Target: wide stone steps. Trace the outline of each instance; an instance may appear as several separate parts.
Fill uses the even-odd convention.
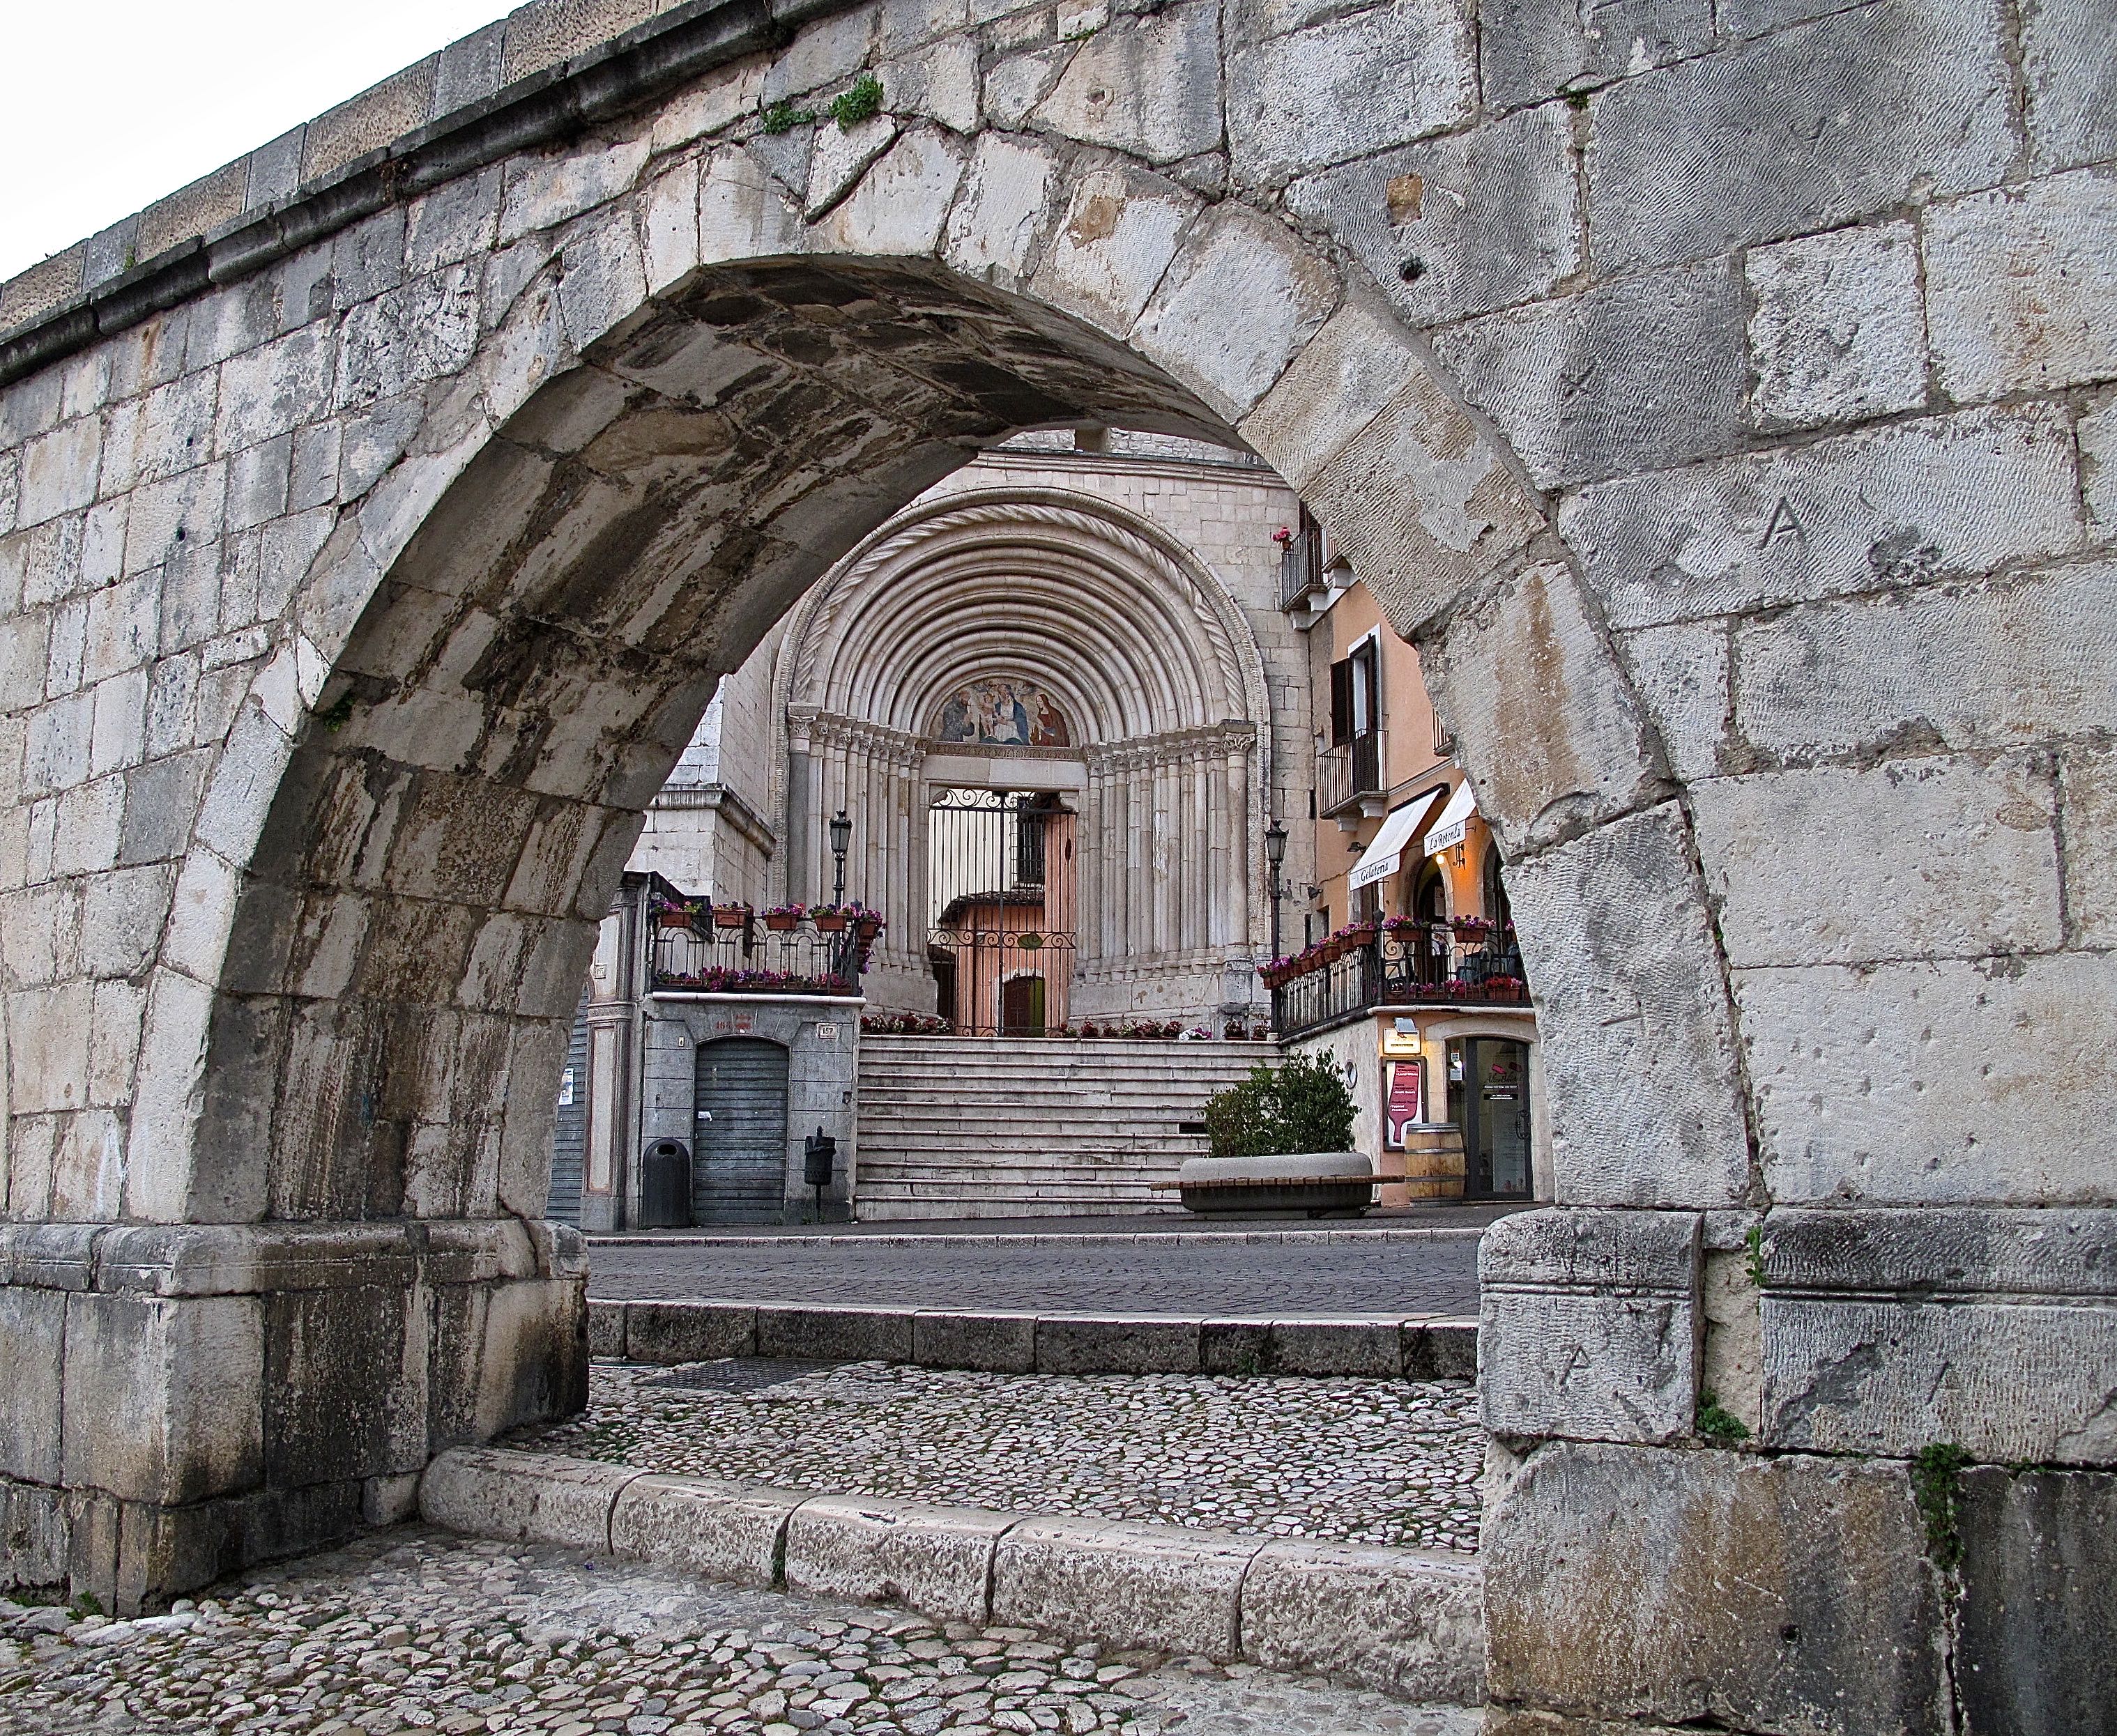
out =
[[[1174,1204],[1151,1184],[1174,1179],[1183,1158],[1206,1153],[1206,1135],[1183,1128],[1201,1121],[1205,1101],[1276,1054],[1272,1045],[1248,1043],[1105,1040],[1023,1042],[865,1035],[862,1041],[859,1106],[858,1215],[868,1220],[1130,1213]]]

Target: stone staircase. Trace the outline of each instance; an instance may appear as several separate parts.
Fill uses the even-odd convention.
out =
[[[1256,1062],[1277,1059],[1271,1043],[928,1038],[868,1035],[861,1038],[858,1107],[857,1214],[863,1221],[1132,1213],[1177,1209],[1173,1195],[1151,1191],[1152,1182],[1174,1179],[1183,1158],[1207,1154],[1205,1133],[1181,1130],[1201,1123],[1206,1099],[1242,1078]]]

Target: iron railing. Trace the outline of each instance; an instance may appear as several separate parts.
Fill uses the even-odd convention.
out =
[[[671,919],[665,913],[653,936],[652,977],[656,991],[680,990],[754,993],[857,995],[871,939],[853,923],[837,932],[819,930],[805,919],[791,929],[774,930],[753,914],[738,925],[722,926],[706,917]]]
[[[1283,545],[1280,574],[1280,606],[1284,610],[1295,608],[1312,593],[1328,588],[1323,578],[1322,537],[1320,527],[1305,523]]]
[[[1317,813],[1326,817],[1362,799],[1383,796],[1386,792],[1383,730],[1368,731],[1319,750],[1317,764]]]
[[[1527,1005],[1531,997],[1512,928],[1405,922],[1400,918],[1367,940],[1348,938],[1321,942],[1271,988],[1275,1026],[1283,1039],[1377,1006]]]

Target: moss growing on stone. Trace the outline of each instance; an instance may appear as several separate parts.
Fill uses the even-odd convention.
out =
[[[1911,1475],[1913,1497],[1925,1522],[1928,1554],[1935,1565],[1944,1572],[1953,1572],[1960,1563],[1962,1554],[1960,1522],[1962,1499],[1961,1473],[1972,1461],[1969,1451],[1954,1444],[1936,1443],[1921,1448],[1912,1461]]]
[[[798,108],[789,99],[783,99],[769,105],[763,110],[760,118],[761,129],[768,135],[777,136],[791,131],[797,126],[813,124],[818,118],[815,111]]]
[[[1750,1439],[1750,1430],[1740,1419],[1720,1406],[1714,1391],[1706,1390],[1701,1393],[1695,1414],[1695,1426],[1698,1434],[1709,1439],[1730,1443]]]
[[[842,131],[848,131],[880,112],[883,98],[883,86],[872,72],[863,72],[851,87],[829,104],[828,111]]]

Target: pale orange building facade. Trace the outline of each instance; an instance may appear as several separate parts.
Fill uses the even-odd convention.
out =
[[[1417,649],[1392,632],[1375,601],[1305,518],[1289,530],[1281,605],[1308,638],[1316,761],[1314,811],[1284,818],[1289,830],[1312,833],[1315,880],[1285,886],[1282,956],[1267,971],[1281,1038],[1290,1052],[1327,1053],[1343,1071],[1356,1103],[1355,1142],[1386,1178],[1384,1204],[1430,1199],[1548,1199],[1551,1142],[1534,1008],[1512,924],[1498,848],[1468,785],[1423,679]]]

